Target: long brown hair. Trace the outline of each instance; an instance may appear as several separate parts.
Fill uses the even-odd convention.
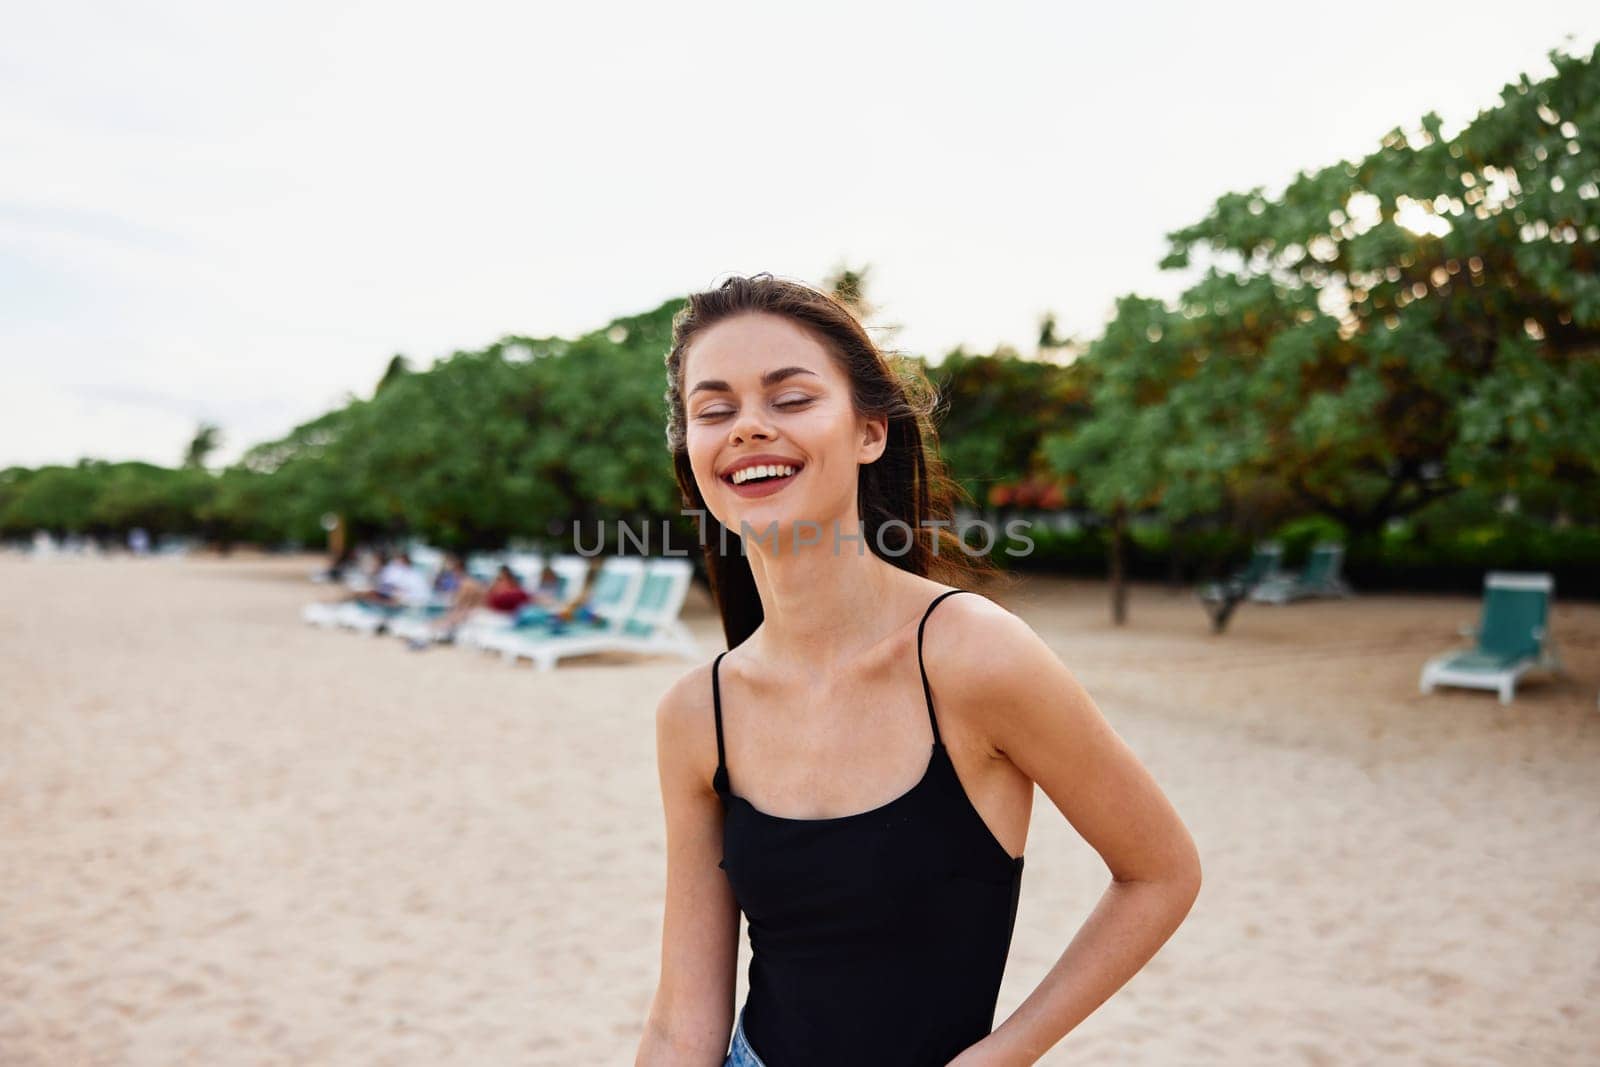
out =
[[[947,584],[966,587],[1001,573],[989,559],[972,556],[952,530],[935,522],[953,523],[954,503],[971,499],[949,476],[939,454],[934,419],[943,412],[941,398],[918,361],[879,349],[847,305],[823,291],[764,272],[748,277],[732,276],[713,289],[693,294],[674,318],[672,345],[666,358],[668,423],[666,435],[685,508],[700,512],[709,581],[729,649],[743,642],[762,622],[764,614],[750,565],[738,537],[711,515],[693,473],[687,449],[683,373],[686,350],[694,339],[716,323],[741,313],[760,312],[785,317],[808,331],[822,344],[851,382],[853,408],[859,416],[887,418],[887,445],[878,460],[860,466],[857,501],[864,539],[872,552],[904,570]],[[910,528],[909,547],[894,556],[880,551],[878,530],[895,519]],[[898,551],[908,536],[897,528],[884,536],[885,543]]]

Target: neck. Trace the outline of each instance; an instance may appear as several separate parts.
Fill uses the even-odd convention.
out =
[[[825,677],[878,641],[904,620],[892,617],[901,581],[911,576],[873,553],[862,533],[860,542],[848,538],[860,533],[859,519],[851,525],[840,522],[838,539],[825,527],[817,543],[795,547],[792,534],[762,542],[751,539],[746,549],[765,618],[751,639],[759,658],[770,665]]]

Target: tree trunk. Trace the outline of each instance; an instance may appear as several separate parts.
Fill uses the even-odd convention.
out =
[[[1112,621],[1116,625],[1123,625],[1126,620],[1126,604],[1127,594],[1125,570],[1125,544],[1126,510],[1125,505],[1119,502],[1114,509],[1111,519],[1109,546]]]
[[[331,558],[336,564],[343,555],[346,542],[346,524],[342,514],[337,514],[333,529],[329,532],[327,549]]]
[[[1185,534],[1190,524],[1188,517],[1170,525],[1167,585],[1169,593],[1176,594],[1184,591],[1183,573]]]

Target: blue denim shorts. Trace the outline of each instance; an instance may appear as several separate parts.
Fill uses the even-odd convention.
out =
[[[763,1060],[751,1048],[745,1035],[742,1023],[744,1010],[742,1007],[738,1014],[729,1051],[722,1067],[766,1067]]]

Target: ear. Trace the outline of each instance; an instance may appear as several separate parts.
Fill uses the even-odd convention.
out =
[[[860,446],[858,450],[858,463],[864,465],[874,462],[881,457],[887,446],[887,418],[883,417],[862,420],[860,424]]]

